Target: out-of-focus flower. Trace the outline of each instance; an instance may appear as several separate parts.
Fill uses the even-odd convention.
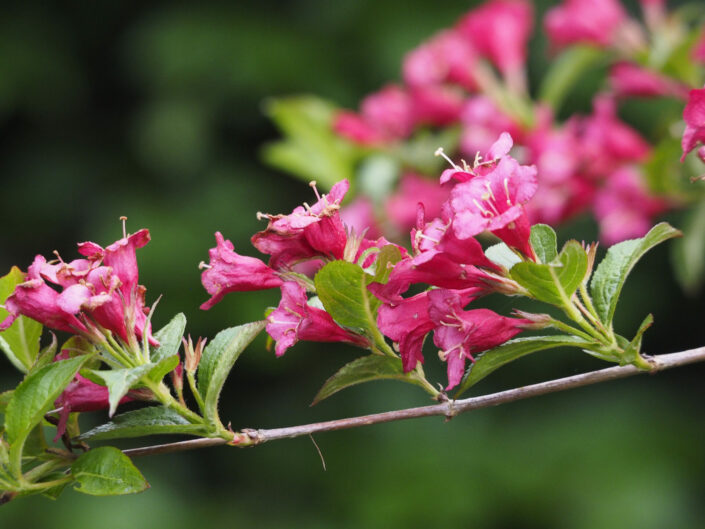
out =
[[[487,96],[480,95],[467,99],[461,114],[462,132],[460,143],[460,150],[463,155],[474,158],[477,153],[486,153],[497,140],[501,133],[506,132],[513,138],[521,138],[521,131],[519,125],[511,118],[498,109],[496,105]]]
[[[683,154],[680,161],[685,160],[685,156],[699,144],[705,144],[705,88],[689,91],[688,100],[683,113],[686,126],[682,139],[682,146]],[[705,163],[705,150],[699,148],[698,155]]]
[[[604,47],[612,43],[618,30],[627,17],[625,12],[618,0],[565,0],[562,4],[549,10],[544,18],[544,26],[550,40],[555,47],[560,48],[577,43],[586,43]]]
[[[276,341],[275,352],[277,357],[283,355],[287,349],[299,341],[332,342],[345,342],[365,347],[370,344],[366,338],[348,331],[338,326],[327,312],[319,308],[309,305],[305,289],[296,282],[285,282],[281,287],[282,298],[278,306],[267,318],[266,332]]]
[[[663,200],[649,194],[644,184],[642,175],[636,167],[626,166],[615,171],[607,180],[606,186],[597,192],[594,209],[600,226],[600,237],[608,246],[624,240],[640,237],[647,233],[653,224],[653,217],[665,211],[667,205]]]
[[[221,300],[228,292],[249,291],[280,287],[283,282],[273,269],[257,258],[240,255],[234,251],[234,247],[230,240],[225,240],[220,232],[215,232],[216,247],[209,250],[210,264],[206,265],[201,277],[202,285],[212,297],[201,305],[201,309],[208,310]]]
[[[523,70],[527,55],[527,44],[533,25],[533,12],[532,5],[526,0],[491,0],[471,11],[461,19],[457,26],[457,30],[473,44],[474,48],[493,62],[503,74],[511,74],[519,70]]]
[[[399,230],[407,231],[415,225],[417,214],[417,207],[419,203],[423,204],[425,210],[430,218],[440,216],[443,203],[449,198],[450,188],[443,186],[439,186],[437,182],[412,173],[406,173],[402,176],[397,191],[385,202],[385,210],[388,217]]]
[[[638,65],[624,61],[614,64],[610,72],[610,84],[618,97],[648,97],[669,96],[686,99],[688,91],[688,87],[656,72],[651,71]]]
[[[382,234],[376,219],[372,201],[366,197],[362,196],[358,196],[348,204],[342,207],[339,212],[340,217],[343,223],[348,229],[348,230],[357,234],[363,234],[369,238],[378,238]]]
[[[456,122],[459,120],[464,101],[464,95],[458,88],[451,86],[439,86],[425,86],[412,88],[410,92],[413,112],[414,125],[421,125],[426,124],[436,126],[445,126]]]

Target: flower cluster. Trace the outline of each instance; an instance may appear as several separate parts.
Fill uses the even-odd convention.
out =
[[[463,375],[465,363],[477,353],[504,343],[525,328],[535,327],[528,319],[505,317],[483,308],[464,309],[473,300],[492,292],[517,293],[518,285],[508,277],[506,269],[488,258],[476,236],[486,232],[492,233],[526,261],[538,260],[530,243],[530,221],[524,207],[537,190],[537,167],[522,165],[508,154],[513,144],[511,136],[504,132],[483,157],[478,156],[473,166],[454,166],[442,173],[438,187],[451,187],[437,217],[427,218],[423,204],[417,203],[416,225],[411,231],[411,253],[397,246],[400,258],[392,267],[384,281],[371,281],[368,290],[384,304],[378,309],[377,324],[379,330],[398,345],[404,371],[411,372],[423,361],[422,348],[426,335],[432,331],[440,356],[448,365],[448,389],[455,387]],[[358,264],[365,269],[376,268],[378,251],[390,244],[385,238],[372,240],[350,234],[340,217],[339,208],[348,187],[347,180],[334,185],[329,195],[320,196],[313,206],[298,207],[288,215],[259,215],[268,220],[268,227],[252,237],[253,246],[270,256],[269,265],[258,259],[237,254],[232,244],[216,233],[217,246],[210,250],[210,260],[202,275],[203,285],[212,296],[201,308],[209,309],[229,292],[280,287],[282,296],[279,306],[267,316],[266,330],[276,342],[276,355],[280,356],[299,340],[349,343],[365,348],[373,347],[371,334],[340,326],[329,313],[308,297],[307,290],[316,292],[313,283],[306,273],[313,274],[327,263],[342,260]],[[411,287],[420,284],[432,288],[414,296],[403,297]]]
[[[594,97],[591,115],[575,115],[564,121],[556,119],[556,105],[529,99],[526,77],[527,44],[533,27],[532,4],[527,0],[489,0],[406,55],[402,67],[403,84],[390,84],[363,99],[358,113],[342,109],[334,118],[332,128],[338,136],[367,149],[394,155],[402,144],[412,141],[420,131],[459,128],[460,134],[456,144],[447,146],[448,151],[473,159],[478,152],[485,153],[500,132],[509,131],[517,145],[514,154],[521,163],[536,165],[539,176],[535,199],[526,208],[531,221],[556,225],[584,212],[591,212],[600,225],[601,239],[608,244],[643,235],[654,218],[676,204],[681,197],[655,196],[645,181],[645,165],[651,158],[654,149],[643,137],[618,117],[618,104],[626,98],[665,97],[686,100],[689,81],[673,76],[672,70],[654,67],[643,60],[658,44],[658,34],[685,23],[669,16],[662,1],[641,1],[644,23],[630,17],[618,0],[566,0],[546,13],[543,25],[554,52],[576,45],[588,46],[611,63],[605,88]],[[452,186],[434,187],[431,182],[432,175],[401,160],[397,190],[382,200],[383,207],[373,212],[366,196],[351,205],[360,214],[359,202],[366,205],[360,226],[378,219],[382,226],[390,222],[401,233],[415,224],[414,205],[421,200],[433,217],[439,215],[441,206],[447,200]],[[705,35],[692,49],[692,60],[703,62]],[[689,126],[683,149],[698,142],[697,129]]]

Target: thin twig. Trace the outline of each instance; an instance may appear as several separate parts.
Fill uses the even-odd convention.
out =
[[[168,453],[226,444],[238,446],[251,446],[280,439],[293,438],[320,432],[339,430],[408,419],[433,416],[443,416],[447,418],[473,410],[507,403],[556,392],[646,373],[652,373],[697,362],[705,361],[705,346],[695,349],[652,357],[653,368],[649,371],[641,370],[633,366],[617,366],[490,394],[426,406],[296,426],[271,429],[246,429],[236,433],[233,440],[229,442],[221,438],[204,438],[128,450],[123,452],[130,457]]]

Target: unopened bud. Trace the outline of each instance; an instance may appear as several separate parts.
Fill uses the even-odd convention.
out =
[[[184,347],[185,368],[188,373],[194,373],[197,369],[201,359],[204,347],[205,347],[207,340],[203,338],[199,338],[194,346],[191,336],[189,334],[188,339],[184,338],[182,339]]]
[[[549,315],[544,313],[536,314],[515,309],[513,312],[514,316],[530,321],[528,323],[520,325],[523,329],[530,330],[540,330],[551,326],[553,322],[553,318]]]

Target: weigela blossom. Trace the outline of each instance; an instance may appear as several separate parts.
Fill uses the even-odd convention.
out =
[[[49,264],[42,255],[36,256],[23,283],[19,284],[4,304],[10,314],[0,325],[0,331],[8,328],[17,316],[21,314],[36,320],[49,328],[81,335],[95,341],[102,341],[102,328],[121,338],[126,343],[133,344],[144,336],[147,325],[146,309],[144,300],[145,288],[138,284],[136,250],[146,245],[150,238],[148,230],[141,230],[134,234],[124,237],[106,248],[91,242],[79,243],[79,252],[87,258],[66,263],[61,260]],[[60,292],[51,287],[47,282],[62,288]],[[148,331],[150,343],[157,344]]]
[[[504,113],[487,96],[479,95],[467,99],[461,113],[462,132],[460,142],[460,152],[473,159],[477,152],[484,153],[489,151],[501,133],[506,132],[513,138],[519,138],[521,133],[519,125],[510,117]]]
[[[686,126],[682,139],[682,146],[683,154],[680,161],[685,160],[685,156],[699,144],[705,144],[705,88],[689,91],[688,100],[683,113]],[[698,155],[705,163],[705,147],[698,150]]]
[[[229,240],[225,240],[220,232],[215,232],[216,247],[209,250],[210,263],[206,266],[201,278],[203,286],[212,297],[201,305],[200,309],[207,310],[223,299],[224,295],[230,292],[259,290],[279,287],[283,282],[274,270],[258,259],[253,257],[243,256],[235,252],[233,244]]]
[[[651,196],[646,188],[642,174],[636,167],[626,166],[617,170],[608,178],[606,186],[598,192],[595,201],[595,213],[600,226],[600,237],[608,246],[624,240],[640,237],[646,234],[653,224],[653,217],[665,211],[667,205],[664,200]]]
[[[627,17],[626,13],[618,0],[565,0],[561,5],[553,8],[547,12],[544,21],[544,27],[552,44],[558,48],[577,43],[586,43],[604,47],[612,44],[616,33]]]
[[[269,220],[268,227],[252,236],[251,243],[262,253],[270,255],[269,266],[276,270],[287,269],[299,262],[313,258],[342,259],[347,241],[347,234],[339,213],[340,205],[349,187],[348,180],[341,180],[332,187],[330,193],[318,196],[318,201],[312,206],[299,206],[287,215],[260,214],[260,216]]]
[[[506,74],[522,69],[527,57],[527,43],[530,36],[533,24],[533,10],[530,2],[523,0],[492,0],[473,10],[462,18],[457,26],[457,30],[472,42],[475,48],[494,63],[500,71]]]
[[[649,97],[670,96],[685,99],[688,93],[688,87],[661,74],[647,69],[633,63],[623,61],[614,65],[610,71],[610,84],[618,97]]]
[[[415,225],[417,216],[417,206],[421,203],[429,217],[436,217],[441,215],[442,206],[448,199],[450,195],[450,189],[446,186],[439,186],[437,182],[412,173],[405,173],[400,180],[398,191],[385,202],[385,210],[389,218],[399,230],[407,231]]]
[[[503,317],[487,309],[462,310],[467,303],[463,296],[454,291],[439,289],[428,291],[428,316],[434,324],[434,343],[440,350],[439,355],[442,360],[447,362],[448,382],[447,390],[452,389],[460,382],[464,373],[466,360],[474,361],[473,354],[498,346],[512,338],[522,330],[523,326],[532,324],[529,320]]]
[[[282,298],[277,308],[267,316],[266,332],[276,341],[275,350],[276,356],[282,356],[287,349],[299,341],[330,342],[343,342],[365,347],[369,345],[368,339],[348,331],[338,326],[329,314],[324,310],[310,305],[304,288],[296,282],[286,282],[281,285]]]

